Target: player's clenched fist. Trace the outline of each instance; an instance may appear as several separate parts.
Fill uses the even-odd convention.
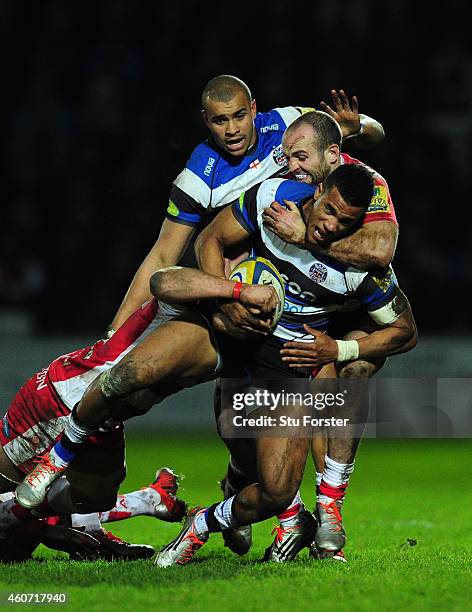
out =
[[[272,315],[279,303],[279,299],[273,286],[269,285],[261,285],[243,284],[239,298],[240,303],[248,308],[251,313],[259,315]]]

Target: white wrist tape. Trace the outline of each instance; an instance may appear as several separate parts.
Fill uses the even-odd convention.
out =
[[[359,355],[359,345],[357,340],[350,340],[346,341],[340,340],[336,340],[338,347],[338,354],[337,361],[341,362],[346,361],[351,361],[357,359]]]

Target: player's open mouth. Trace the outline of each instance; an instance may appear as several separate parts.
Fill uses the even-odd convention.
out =
[[[326,240],[326,235],[321,233],[318,228],[314,228],[313,233],[313,237],[316,242],[325,242]]]
[[[232,151],[236,151],[241,150],[244,146],[245,136],[225,141],[226,146],[228,150]]]
[[[309,174],[303,173],[297,172],[299,173],[295,173],[294,176],[295,180],[299,182],[311,182],[311,177]]]

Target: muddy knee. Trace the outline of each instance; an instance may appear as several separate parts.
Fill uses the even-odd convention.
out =
[[[127,362],[119,363],[109,370],[101,374],[98,379],[98,383],[105,398],[115,399],[124,397],[130,394],[146,385],[142,382],[138,367],[132,362]]]

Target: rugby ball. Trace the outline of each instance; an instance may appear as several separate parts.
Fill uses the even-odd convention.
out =
[[[284,309],[285,293],[285,284],[277,268],[267,259],[260,257],[249,257],[238,264],[232,271],[229,278],[233,280],[248,284],[271,285],[273,286],[279,298],[279,304],[276,309],[271,326],[272,330],[276,328]]]

